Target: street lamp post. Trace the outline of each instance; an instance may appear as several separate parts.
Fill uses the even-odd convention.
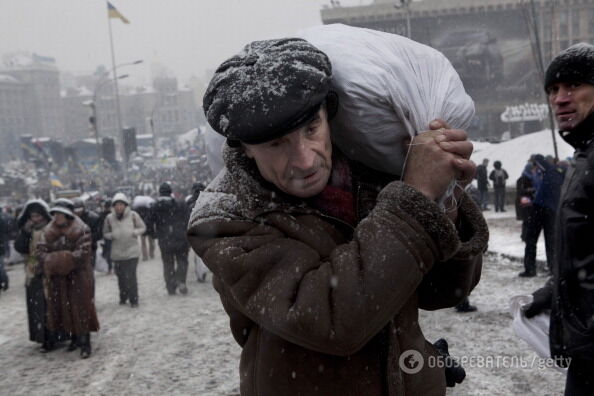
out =
[[[124,160],[124,174],[126,178],[127,172],[127,157],[125,151],[123,138],[123,134],[121,112],[119,97],[118,79],[124,78],[126,77],[121,76],[113,79],[114,83],[114,87],[116,103],[116,116],[118,132],[118,136],[120,140],[121,144],[121,149],[122,157]],[[123,63],[118,65],[115,65],[112,70],[105,71],[100,77],[95,89],[94,96],[94,103],[96,98],[95,97],[99,87],[103,85],[107,80],[108,76],[113,72],[114,78],[117,74],[117,69],[122,67],[140,64],[143,63],[143,60],[138,60],[136,61]]]
[[[82,104],[91,108],[91,113],[90,122],[92,126],[96,143],[97,155],[98,162],[101,160],[101,150],[99,138],[99,129],[97,111],[97,95],[101,88],[112,80],[103,77],[95,87],[93,93],[92,100],[88,101],[84,101]],[[117,77],[114,81],[126,78],[130,75],[125,74]]]

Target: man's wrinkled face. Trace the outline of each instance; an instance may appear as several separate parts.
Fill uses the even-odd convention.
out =
[[[576,127],[594,111],[594,85],[584,83],[568,82],[559,82],[551,85],[547,90],[549,102],[559,127],[560,131],[570,131]]]
[[[327,118],[326,110],[322,108],[310,123],[288,134],[273,140],[260,144],[243,144],[247,156],[255,160],[260,173],[265,180],[272,183],[282,191],[290,195],[302,198],[312,197],[320,193],[328,183],[332,166],[332,147],[330,137],[330,129]]]

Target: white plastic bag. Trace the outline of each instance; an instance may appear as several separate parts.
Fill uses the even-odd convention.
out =
[[[201,283],[205,281],[209,270],[206,266],[201,258],[191,249],[190,251],[190,255],[191,263],[192,261],[195,265],[195,273],[197,281]]]
[[[96,251],[95,256],[95,271],[102,273],[107,273],[108,271],[108,264],[102,253],[102,249],[101,245],[99,245]]]
[[[398,35],[338,24],[311,27],[300,32],[298,36],[305,39],[327,54],[332,64],[333,72],[333,90],[339,95],[339,107],[337,115],[332,121],[332,140],[349,157],[375,169],[401,176],[407,148],[403,141],[429,129],[429,122],[437,118],[443,119],[454,128],[467,129],[474,114],[474,103],[466,93],[459,76],[445,56],[437,50]]]
[[[530,318],[526,318],[522,311],[522,307],[532,302],[533,297],[525,295],[514,296],[510,300],[510,312],[513,317],[512,328],[515,334],[530,345],[536,352],[539,357],[547,359],[550,358],[549,331],[550,316],[546,313],[542,313]],[[554,366],[560,371],[565,372],[565,368]]]

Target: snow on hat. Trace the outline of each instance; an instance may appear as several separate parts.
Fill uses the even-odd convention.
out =
[[[553,84],[561,82],[577,82],[586,83],[594,85],[594,45],[588,44],[583,42],[575,44],[561,52],[553,59],[545,74],[545,80],[544,87],[546,91]]]
[[[112,200],[112,206],[116,204],[118,202],[122,202],[128,206],[129,206],[129,201],[125,194],[120,192],[119,192],[115,194]]]
[[[252,42],[245,46],[241,52],[227,60],[218,67],[203,98],[203,106],[207,120],[214,130],[231,141],[239,141],[250,144],[256,144],[271,140],[284,135],[311,120],[317,112],[329,93],[332,70],[331,64],[327,55],[303,39],[287,38]]]
[[[172,189],[169,183],[165,182],[161,184],[159,188],[159,193],[161,196],[166,195],[164,196],[168,196],[172,194]]]
[[[69,199],[63,198],[59,198],[52,202],[52,209],[55,207],[63,207],[69,209],[70,211],[74,210],[74,202]]]
[[[66,206],[61,204],[56,205],[54,202],[55,207],[54,205],[50,210],[50,214],[53,215],[56,213],[62,213],[68,217],[72,218],[76,217],[75,216],[72,210]]]

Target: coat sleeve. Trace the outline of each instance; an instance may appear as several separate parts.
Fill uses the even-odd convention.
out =
[[[252,321],[283,338],[306,348],[328,354],[347,356],[359,350],[388,323],[411,298],[427,273],[435,262],[449,259],[458,251],[460,244],[455,227],[436,205],[416,190],[400,182],[392,182],[380,193],[376,207],[355,229],[352,240],[343,244],[333,244],[329,233],[318,232],[304,224],[304,219],[277,212],[266,217],[261,224],[238,220],[203,222],[189,230],[190,243],[218,279],[223,301]]]
[[[90,261],[92,253],[92,233],[90,229],[86,225],[83,231],[76,240],[74,249],[72,251],[72,255],[75,261],[75,266],[79,268],[88,264]]]
[[[134,223],[134,235],[136,236],[140,236],[142,235],[146,232],[147,228],[145,224],[140,215],[139,216],[137,212],[132,212]]]
[[[107,215],[103,223],[103,238],[107,240],[112,240],[112,235],[111,218],[110,220],[111,215]]]
[[[18,233],[16,240],[15,238],[14,246],[15,250],[21,254],[26,255],[30,254],[29,247],[30,249],[30,243],[32,235],[31,232],[26,231],[24,228],[21,228]]]
[[[486,251],[489,236],[487,224],[480,210],[466,193],[462,198],[459,210],[459,223],[457,227],[461,243],[460,248],[452,258],[444,262],[438,263],[427,273],[418,289],[419,297],[419,307],[428,310],[435,310],[455,306],[465,298],[479,282],[482,268],[482,254]]]

